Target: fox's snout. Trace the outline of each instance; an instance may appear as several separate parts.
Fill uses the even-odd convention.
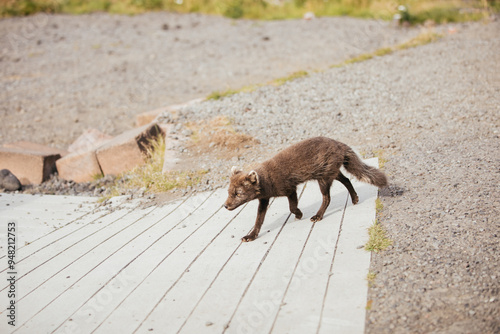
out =
[[[234,210],[237,206],[234,206],[228,205],[226,202],[223,206],[224,208],[230,211]]]

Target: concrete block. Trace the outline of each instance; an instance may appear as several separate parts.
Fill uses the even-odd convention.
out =
[[[88,182],[93,180],[96,175],[102,175],[102,172],[96,156],[96,152],[93,150],[91,151],[76,153],[71,153],[60,159],[56,163],[58,173],[60,177],[66,180],[72,180],[76,182]]]
[[[158,124],[153,123],[123,133],[107,142],[98,148],[96,152],[98,162],[104,175],[116,175],[130,170],[139,165],[144,164],[146,157],[146,151],[149,146],[149,141],[163,134]]]
[[[81,153],[90,151],[95,149],[109,140],[113,138],[113,137],[100,131],[96,129],[87,129],[68,147],[68,151],[72,153]]]
[[[18,178],[23,185],[32,184],[39,184],[48,179],[53,172],[55,172],[55,162],[62,156],[59,154],[49,153],[45,152],[14,148],[0,147],[0,169],[8,169]]]

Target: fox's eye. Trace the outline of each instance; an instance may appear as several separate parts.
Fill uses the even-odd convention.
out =
[[[237,193],[236,192],[236,197],[241,197],[242,195],[243,194]]]

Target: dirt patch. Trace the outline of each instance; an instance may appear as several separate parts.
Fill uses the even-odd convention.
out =
[[[226,157],[233,157],[239,150],[249,148],[260,143],[258,140],[246,134],[236,131],[232,125],[232,123],[226,116],[218,116],[210,120],[202,120],[195,122],[191,122],[185,125],[188,130],[186,131],[192,131],[191,138],[190,149],[198,154],[215,152],[219,155]]]

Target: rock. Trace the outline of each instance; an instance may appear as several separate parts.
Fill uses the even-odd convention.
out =
[[[146,152],[149,146],[149,142],[162,134],[160,127],[154,123],[125,132],[118,136],[110,140],[96,150],[96,154],[98,162],[104,175],[117,175],[130,170],[139,165],[144,163],[146,158]]]
[[[95,151],[88,151],[86,152],[70,154],[56,161],[56,164],[59,175],[62,179],[75,181],[76,182],[88,182],[93,181],[96,175],[103,175],[97,159]]]
[[[11,172],[7,169],[4,169],[0,170],[0,187],[9,191],[15,191],[21,189],[21,184],[17,177]]]
[[[39,184],[48,179],[52,173],[56,171],[55,163],[61,156],[60,154],[55,152],[49,153],[50,147],[46,147],[47,151],[39,151],[2,147],[0,150],[0,168],[4,168],[10,170],[20,181],[22,185],[33,184]]]
[[[109,140],[113,138],[113,137],[102,132],[96,129],[88,129],[82,133],[68,148],[68,151],[72,153],[78,153],[87,152],[92,150],[103,144]]]

